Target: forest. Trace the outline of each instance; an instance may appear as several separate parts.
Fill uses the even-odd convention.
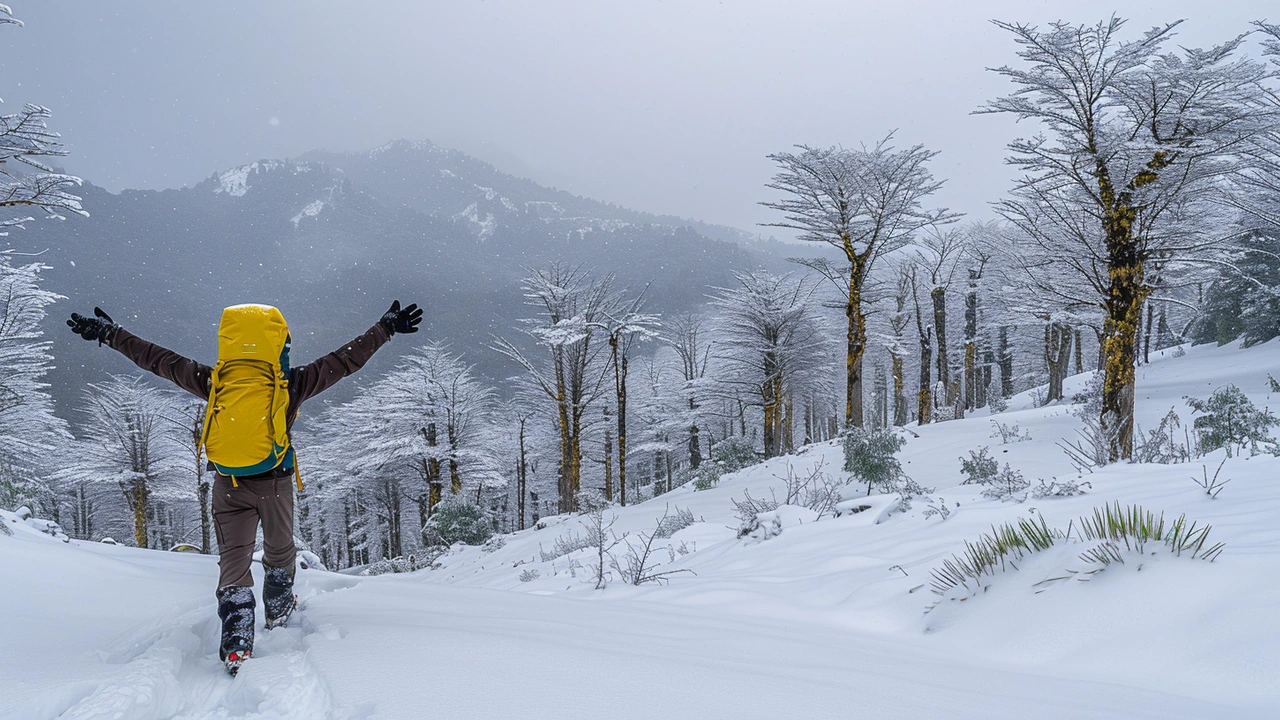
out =
[[[1093,467],[1134,461],[1147,430],[1135,424],[1135,372],[1156,352],[1189,344],[1264,343],[1280,335],[1280,26],[1259,22],[1210,48],[1183,48],[1175,39],[1180,21],[1142,31],[1116,16],[1094,24],[998,24],[1017,50],[995,72],[1005,89],[973,112],[1017,118],[1022,135],[1008,139],[1006,160],[1019,179],[987,208],[940,208],[937,152],[896,131],[832,146],[794,145],[769,155],[775,174],[761,181],[758,201],[772,213],[769,230],[788,237],[786,267],[733,267],[730,282],[702,289],[703,303],[687,311],[658,312],[651,285],[621,282],[617,270],[571,257],[520,269],[525,313],[483,339],[484,350],[509,373],[500,383],[487,379],[451,337],[395,338],[411,344],[389,373],[363,379],[347,400],[312,407],[293,432],[304,488],[297,500],[297,542],[313,563],[335,570],[397,562],[424,566],[455,542],[476,544],[597,503],[635,504],[684,486],[713,487],[723,473],[819,442],[955,420],[1033,388],[1039,405],[1061,403],[1067,376],[1096,371],[1090,415],[1081,418],[1074,458]],[[89,383],[74,408],[54,402],[47,377],[58,364],[49,335],[64,332],[67,288],[48,282],[46,259],[23,239],[26,228],[93,212],[76,192],[81,180],[54,169],[65,152],[48,107],[30,105],[0,116],[0,504],[56,521],[71,538],[167,550],[180,546],[215,554],[210,508],[212,478],[200,449],[203,403],[134,372]],[[0,5],[0,24],[13,22]]]

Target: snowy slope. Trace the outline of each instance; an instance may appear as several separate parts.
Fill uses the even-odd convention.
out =
[[[581,517],[548,518],[544,528],[507,536],[501,547],[455,549],[435,571],[364,578],[302,570],[300,622],[259,639],[257,657],[232,681],[217,664],[212,558],[59,541],[3,516],[15,534],[0,536],[5,652],[0,655],[0,717],[584,718],[589,717],[1001,718],[1005,717],[1268,718],[1280,716],[1280,586],[1279,459],[1268,456],[1229,459],[1221,473],[1233,481],[1213,500],[1190,480],[1207,463],[1211,474],[1222,456],[1171,466],[1116,465],[1083,478],[1093,486],[1086,495],[1015,504],[986,500],[960,479],[958,456],[983,443],[1029,478],[1076,477],[1055,441],[1075,433],[1069,407],[1034,408],[1021,396],[999,420],[1019,423],[1032,440],[1000,446],[985,416],[916,429],[902,454],[907,472],[949,504],[951,518],[924,517],[929,500],[917,499],[910,511],[889,513],[889,498],[871,498],[869,511],[835,518],[786,511],[783,533],[763,541],[738,540],[731,498],[768,496],[790,464],[800,472],[821,461],[834,474],[841,463],[839,447],[825,444],[730,475],[711,491],[678,490],[651,502],[613,511],[615,533],[649,531],[668,506],[689,509],[699,521],[661,542],[661,569],[690,569],[664,585],[627,586],[616,579],[602,592],[586,579],[589,550],[545,561],[557,537],[582,531]],[[962,601],[942,601],[928,589],[929,570],[995,523],[1036,513],[1060,527],[1112,499],[1208,523],[1227,550],[1213,563],[1160,553],[1127,561],[1083,581],[1040,583],[1079,563],[1076,548],[1054,548],[990,579],[986,591]],[[1280,370],[1280,343],[1251,348],[1193,348],[1182,358],[1163,357],[1139,371],[1139,423],[1149,428],[1174,405],[1190,421],[1183,399],[1233,381],[1262,406],[1280,404],[1267,390],[1266,373]]]

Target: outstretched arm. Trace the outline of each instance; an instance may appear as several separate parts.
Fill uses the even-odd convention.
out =
[[[293,405],[294,411],[304,401],[331,387],[343,378],[356,372],[372,357],[374,353],[396,333],[414,333],[421,320],[423,311],[413,304],[401,310],[400,304],[397,300],[380,320],[367,331],[339,349],[293,371],[290,378],[290,389],[294,400]]]
[[[73,313],[67,324],[86,340],[96,340],[117,350],[143,369],[174,383],[183,389],[203,399],[207,399],[209,391],[210,367],[138,337],[115,324],[109,316],[99,308],[95,308],[95,317],[91,318]]]

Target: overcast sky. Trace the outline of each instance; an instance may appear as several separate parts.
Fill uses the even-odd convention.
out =
[[[396,138],[426,139],[478,155],[503,169],[588,197],[750,229],[774,216],[759,204],[773,168],[764,156],[797,143],[858,145],[896,130],[900,145],[920,143],[941,151],[933,171],[948,180],[939,202],[981,216],[1010,183],[1002,148],[1019,130],[1008,118],[970,115],[981,103],[1008,90],[1008,84],[983,68],[1016,60],[1014,42],[988,20],[1095,22],[1118,10],[1135,34],[1151,25],[1186,17],[1178,41],[1203,46],[1245,31],[1250,20],[1280,17],[1276,0],[927,2],[692,0],[617,2],[249,1],[7,0],[26,28],[0,27],[0,93],[8,113],[24,101],[48,105],[72,155],[66,168],[110,189],[181,187],[221,169],[265,157],[288,157],[315,148],[364,151]]]

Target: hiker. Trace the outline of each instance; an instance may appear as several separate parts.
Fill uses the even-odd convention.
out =
[[[339,349],[299,368],[289,367],[290,334],[280,310],[267,305],[237,305],[224,309],[218,330],[218,362],[212,368],[144,340],[122,328],[97,306],[92,318],[73,313],[67,323],[82,338],[112,347],[141,367],[208,401],[201,442],[215,476],[212,505],[219,550],[218,613],[222,623],[220,656],[232,675],[253,650],[255,601],[250,569],[258,524],[264,529],[263,598],[267,629],[283,625],[297,604],[293,590],[296,551],[293,527],[293,482],[303,488],[289,434],[301,404],[360,369],[395,333],[415,333],[424,313],[414,303],[402,309],[398,300],[370,329]]]

